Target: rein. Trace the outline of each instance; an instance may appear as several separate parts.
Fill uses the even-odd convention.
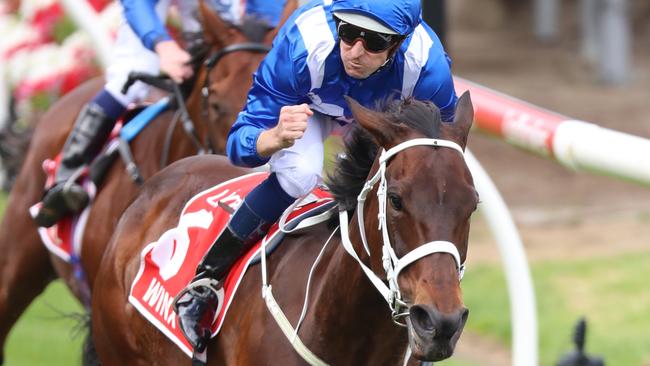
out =
[[[166,137],[160,162],[161,167],[166,166],[174,128],[179,120],[183,129],[189,137],[197,150],[198,155],[213,152],[215,144],[212,137],[216,135],[214,127],[208,120],[209,73],[223,57],[231,53],[242,51],[246,51],[258,53],[264,53],[270,51],[271,47],[261,43],[245,42],[231,45],[217,51],[205,61],[206,71],[201,90],[202,100],[202,121],[207,131],[203,144],[197,134],[194,121],[190,118],[185,101],[185,96],[179,85],[167,77],[139,72],[131,72],[122,89],[123,94],[132,86],[137,80],[173,94],[157,104],[162,108],[166,108],[172,100],[175,100],[178,110],[171,125]],[[143,180],[135,163],[127,143],[120,143],[120,153],[125,163],[129,168],[129,174],[134,182],[138,183]],[[127,128],[132,131],[129,140],[139,133],[150,121],[145,119],[136,130],[133,126],[133,119]],[[161,109],[156,109],[155,113],[159,113]]]
[[[209,75],[212,70],[224,56],[232,53],[244,51],[258,53],[268,53],[272,47],[265,44],[253,42],[245,42],[227,46],[217,51],[206,60],[204,64],[206,67],[206,72],[201,91],[202,99],[202,119],[209,133],[206,136],[204,146],[208,146],[208,151],[214,151],[215,144],[212,137],[216,134],[212,125],[209,121],[208,109],[209,85]]]
[[[324,250],[336,231],[340,229],[343,247],[358,263],[367,277],[388,303],[393,321],[400,326],[407,326],[399,319],[408,316],[408,312],[399,312],[408,306],[402,299],[397,279],[401,271],[409,265],[422,258],[434,253],[447,253],[453,256],[459,273],[459,282],[462,278],[464,273],[464,266],[461,262],[458,250],[454,244],[448,241],[435,240],[424,244],[406,254],[402,258],[398,258],[391,245],[386,222],[386,200],[387,186],[385,173],[387,162],[400,151],[416,146],[446,147],[457,151],[464,157],[464,151],[457,143],[447,140],[424,138],[419,138],[403,142],[387,151],[383,150],[379,158],[380,167],[375,175],[367,181],[358,196],[357,214],[363,246],[369,257],[370,253],[365,232],[363,209],[367,195],[378,181],[379,183],[377,194],[379,201],[379,209],[378,216],[380,224],[378,230],[382,231],[383,240],[382,261],[386,275],[387,286],[359,257],[355,251],[349,236],[348,227],[348,216],[346,210],[339,210],[339,226],[332,233],[325,244],[313,266],[309,276],[304,307],[298,325],[294,328],[288,320],[279,305],[273,297],[272,288],[267,279],[265,241],[263,241],[261,250],[262,274],[262,296],[269,311],[294,349],[309,365],[324,366],[329,365],[308,349],[297,334],[305,312],[313,269],[319,261]],[[311,222],[303,224],[289,232],[327,220],[330,215],[330,210],[312,218]],[[282,228],[283,220],[286,212],[293,209],[294,203],[282,216],[280,227]]]

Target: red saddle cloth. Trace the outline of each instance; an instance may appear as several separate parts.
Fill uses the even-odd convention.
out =
[[[247,194],[268,176],[268,173],[252,173],[215,186],[198,194],[188,201],[183,209],[177,226],[168,230],[155,242],[147,244],[141,254],[141,264],[130,291],[129,302],[148,320],[189,356],[192,357],[192,348],[186,340],[178,326],[178,319],[172,308],[173,299],[194,277],[196,268],[204,255],[228,223],[231,214],[219,206],[219,202],[235,209]],[[262,241],[270,242],[280,231],[276,223],[264,239],[255,245],[235,263],[224,281],[224,301],[212,327],[212,336],[216,335],[222,326],[224,318],[246,269],[260,251]],[[328,192],[317,188],[295,208],[288,218],[287,223],[307,217],[311,211],[333,203],[333,199]]]

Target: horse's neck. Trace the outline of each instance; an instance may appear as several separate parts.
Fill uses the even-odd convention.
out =
[[[331,350],[340,350],[341,359],[331,364],[396,364],[390,360],[385,359],[387,354],[389,359],[403,351],[407,340],[406,333],[392,322],[389,307],[365,275],[356,261],[346,252],[339,240],[338,241],[331,244],[335,248],[330,258],[323,263],[323,275],[313,302],[317,326],[317,338],[327,339],[326,343],[329,350],[324,349],[325,354],[332,354]],[[352,228],[351,240],[356,243],[360,243],[359,231]],[[386,353],[376,351],[386,349]],[[353,357],[356,363],[351,363]]]

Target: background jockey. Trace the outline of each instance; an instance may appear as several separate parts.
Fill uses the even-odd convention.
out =
[[[432,102],[439,107],[444,121],[452,121],[457,99],[450,69],[450,60],[435,33],[422,21],[420,0],[331,0],[309,2],[295,12],[280,31],[271,50],[258,69],[244,109],[231,129],[227,144],[227,156],[236,165],[254,167],[270,162],[271,175],[245,197],[244,201],[231,218],[230,223],[199,264],[195,278],[177,297],[175,305],[184,334],[197,353],[203,352],[211,335],[210,328],[223,291],[220,282],[232,263],[246,250],[266,233],[268,229],[296,199],[307,194],[320,182],[323,165],[323,141],[337,125],[351,123],[351,113],[343,97],[350,96],[366,107],[374,107],[378,101],[411,97]]]
[[[124,112],[130,103],[141,101],[147,94],[150,88],[145,84],[138,82],[131,87],[126,94],[122,94],[121,90],[131,70],[155,74],[161,71],[178,83],[192,76],[193,71],[189,63],[191,57],[169,34],[163,24],[170,6],[170,0],[121,0],[125,22],[119,29],[114,47],[112,64],[106,70],[106,85],[81,111],[63,148],[61,164],[57,171],[54,184],[43,197],[43,205],[35,219],[40,226],[48,227],[53,225],[62,217],[72,212],[77,212],[88,203],[89,197],[83,188],[75,182],[66,183],[77,170],[91,161],[99,151],[107,139],[117,120]],[[279,22],[284,3],[283,1],[263,1],[207,0],[209,4],[218,10],[224,19],[236,24],[244,13],[269,21],[269,27],[275,26]],[[177,1],[178,8],[184,31],[195,32],[199,30],[200,24],[194,17],[197,9],[198,1]]]

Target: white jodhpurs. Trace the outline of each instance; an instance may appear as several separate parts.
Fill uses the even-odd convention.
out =
[[[160,66],[159,59],[156,53],[148,49],[143,45],[138,37],[127,23],[124,18],[122,23],[118,29],[110,64],[105,73],[106,79],[105,89],[117,100],[125,107],[132,103],[136,103],[145,99],[151,88],[148,85],[141,82],[137,82],[132,85],[126,94],[122,94],[122,88],[128,77],[128,74],[133,71],[149,73],[155,75],[160,72]],[[155,7],[157,16],[164,21],[170,6],[170,0],[159,0]]]
[[[118,101],[125,107],[132,103],[136,103],[145,99],[150,89],[148,85],[138,81],[131,86],[125,95],[122,90],[130,72],[134,71],[143,72],[155,75],[159,73],[160,69],[158,55],[143,46],[138,38],[127,24],[121,24],[118,30],[116,41],[114,46],[110,65],[106,70],[105,76],[106,80],[105,89]]]
[[[270,170],[276,173],[278,181],[287,194],[295,198],[299,198],[311,192],[322,180],[322,176],[324,153],[324,141],[331,133],[335,129],[341,128],[337,122],[330,117],[316,113],[309,120],[305,133],[301,139],[295,141],[294,146],[276,152],[270,159]]]

